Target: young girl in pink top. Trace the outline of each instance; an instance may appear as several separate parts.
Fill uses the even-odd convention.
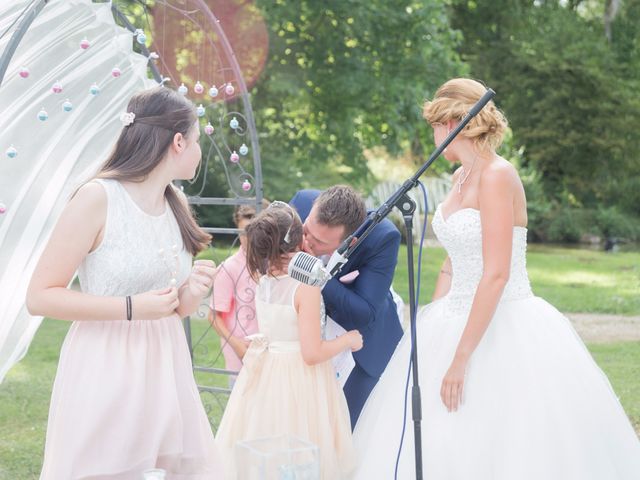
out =
[[[259,331],[256,318],[254,300],[255,294],[255,282],[247,270],[246,261],[246,235],[244,231],[256,213],[255,207],[248,205],[241,205],[234,210],[234,223],[241,232],[239,237],[240,249],[221,264],[214,282],[211,306],[210,321],[219,336],[225,361],[225,369],[237,372],[242,368],[242,360],[250,342],[245,338]],[[236,377],[232,376],[229,383],[232,387]]]

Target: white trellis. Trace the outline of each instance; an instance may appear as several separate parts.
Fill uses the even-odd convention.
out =
[[[451,175],[445,174],[439,177],[426,177],[420,181],[426,186],[428,201],[426,206],[421,189],[415,188],[407,193],[416,203],[416,210],[414,218],[414,226],[417,232],[421,226],[425,214],[433,214],[438,204],[444,200],[451,188]],[[367,208],[374,209],[379,206],[401,187],[401,183],[386,181],[377,185],[366,200]],[[394,209],[390,214],[399,226],[402,222],[402,217],[399,211]],[[415,241],[419,241],[419,236],[414,234]]]

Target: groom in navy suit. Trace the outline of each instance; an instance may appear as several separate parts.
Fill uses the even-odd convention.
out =
[[[323,288],[322,292],[327,314],[347,331],[357,329],[363,335],[364,347],[353,354],[356,365],[347,379],[344,391],[349,408],[352,430],[367,399],[391,357],[403,333],[390,289],[396,265],[400,241],[400,233],[390,221],[385,218],[353,253],[336,278],[331,279]],[[303,250],[318,257],[332,254],[344,239],[358,228],[366,218],[366,208],[362,197],[349,186],[335,186],[323,192],[316,190],[302,190],[297,192],[289,203],[297,210],[304,224]]]

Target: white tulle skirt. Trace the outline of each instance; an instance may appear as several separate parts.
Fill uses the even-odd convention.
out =
[[[467,313],[452,314],[445,299],[432,303],[419,312],[417,326],[423,421],[422,425],[424,478],[434,480],[640,480],[640,442],[606,377],[594,361],[567,318],[538,296],[500,303],[489,327],[469,362],[462,408],[449,414],[439,395],[442,380],[449,367],[467,319]],[[395,463],[403,425],[404,391],[410,356],[410,338],[407,332],[361,414],[354,433],[354,440],[360,463],[356,479],[393,479]],[[415,478],[413,428],[409,395],[404,442],[397,479]]]
[[[176,315],[159,320],[141,321],[74,321],[63,344],[51,402],[41,480],[141,480],[144,469],[165,468],[169,480],[206,480],[222,478],[221,461],[217,456],[213,435],[196,387],[184,331],[180,319]]]

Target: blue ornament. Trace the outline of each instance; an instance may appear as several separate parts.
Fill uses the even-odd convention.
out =
[[[12,144],[6,151],[6,155],[10,158],[15,158],[18,154],[18,153],[14,146]]]
[[[218,94],[219,93],[217,88],[214,86],[212,86],[209,90],[209,94],[210,96],[215,98]]]
[[[97,96],[100,92],[100,88],[95,82],[90,88],[90,93],[95,96],[96,94]]]
[[[73,109],[73,105],[68,99],[63,103],[62,107],[64,112],[69,112]]]
[[[183,84],[185,83],[181,83],[180,87],[178,87],[178,91],[181,95],[185,96],[188,92],[188,88]]]
[[[140,45],[144,45],[146,42],[146,36],[142,30],[137,30],[136,40]]]
[[[38,113],[38,115],[37,116],[40,121],[45,121],[49,118],[48,114],[44,108],[42,108]]]
[[[197,108],[197,116],[199,117],[203,117],[205,114],[206,113],[205,108],[201,103]]]
[[[232,129],[234,130],[238,128],[239,127],[239,123],[235,116],[233,117],[229,124]]]
[[[239,149],[239,153],[244,156],[247,155],[247,154],[249,150],[246,144],[243,143],[240,147]]]

